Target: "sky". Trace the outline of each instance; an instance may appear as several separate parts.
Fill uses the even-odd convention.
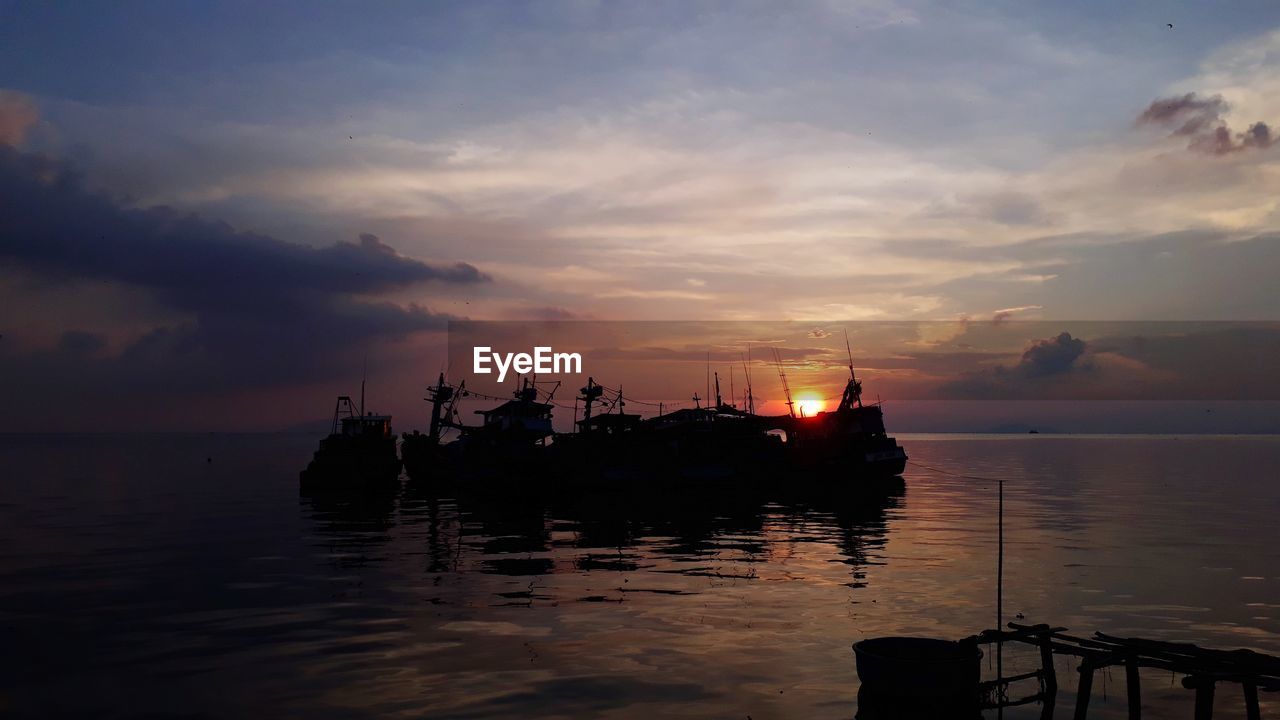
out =
[[[422,415],[421,389],[441,369],[449,320],[947,321],[974,325],[1026,319],[1038,333],[986,362],[1016,371],[1025,351],[1058,338],[1069,321],[1273,321],[1279,319],[1280,161],[1280,7],[1271,1],[1221,3],[853,2],[275,3],[22,3],[0,0],[0,363],[10,410],[0,430],[273,429],[325,416],[334,394],[353,392],[366,363],[380,406],[402,417]],[[1116,350],[1104,333],[1082,338],[1081,357]],[[948,371],[961,381],[975,359],[958,352]],[[963,350],[964,339],[945,332],[932,351]]]

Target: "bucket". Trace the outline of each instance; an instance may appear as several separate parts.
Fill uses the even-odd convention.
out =
[[[863,640],[853,645],[858,676],[864,688],[880,697],[899,698],[976,698],[980,681],[982,652],[976,643],[917,637],[882,637]]]

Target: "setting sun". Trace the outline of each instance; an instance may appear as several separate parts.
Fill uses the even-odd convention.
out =
[[[806,417],[811,417],[824,410],[826,405],[825,400],[816,395],[810,394],[803,394],[796,397],[795,405],[795,412],[800,415]]]

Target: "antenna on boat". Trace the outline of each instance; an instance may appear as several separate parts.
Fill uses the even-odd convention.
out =
[[[721,395],[718,375],[718,371],[714,374],[715,378],[715,389],[716,407],[719,408],[723,404]]]
[[[710,377],[711,371],[710,372],[709,355],[709,349],[706,354],[706,376],[704,397],[709,399],[711,387]]]
[[[361,392],[360,415],[365,417],[365,392],[367,377],[367,369],[368,353],[366,350],[364,357],[362,375]]]
[[[847,329],[844,329],[844,336],[848,358],[848,365],[850,372],[851,380],[856,380],[853,362]]]

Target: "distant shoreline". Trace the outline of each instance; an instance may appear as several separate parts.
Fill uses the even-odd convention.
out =
[[[1179,438],[1211,439],[1216,438],[1280,438],[1280,433],[1272,432],[1201,433],[1159,433],[1136,431],[1105,433],[1084,433],[1045,431],[1032,432],[1002,431],[956,431],[895,432],[894,436],[903,439],[1008,439],[1015,438],[1038,439]],[[317,434],[313,431],[301,430],[279,430],[275,431],[148,431],[126,432],[95,431],[23,432],[0,432],[0,438],[9,439],[33,438],[120,437],[264,437],[275,436],[313,438]]]

